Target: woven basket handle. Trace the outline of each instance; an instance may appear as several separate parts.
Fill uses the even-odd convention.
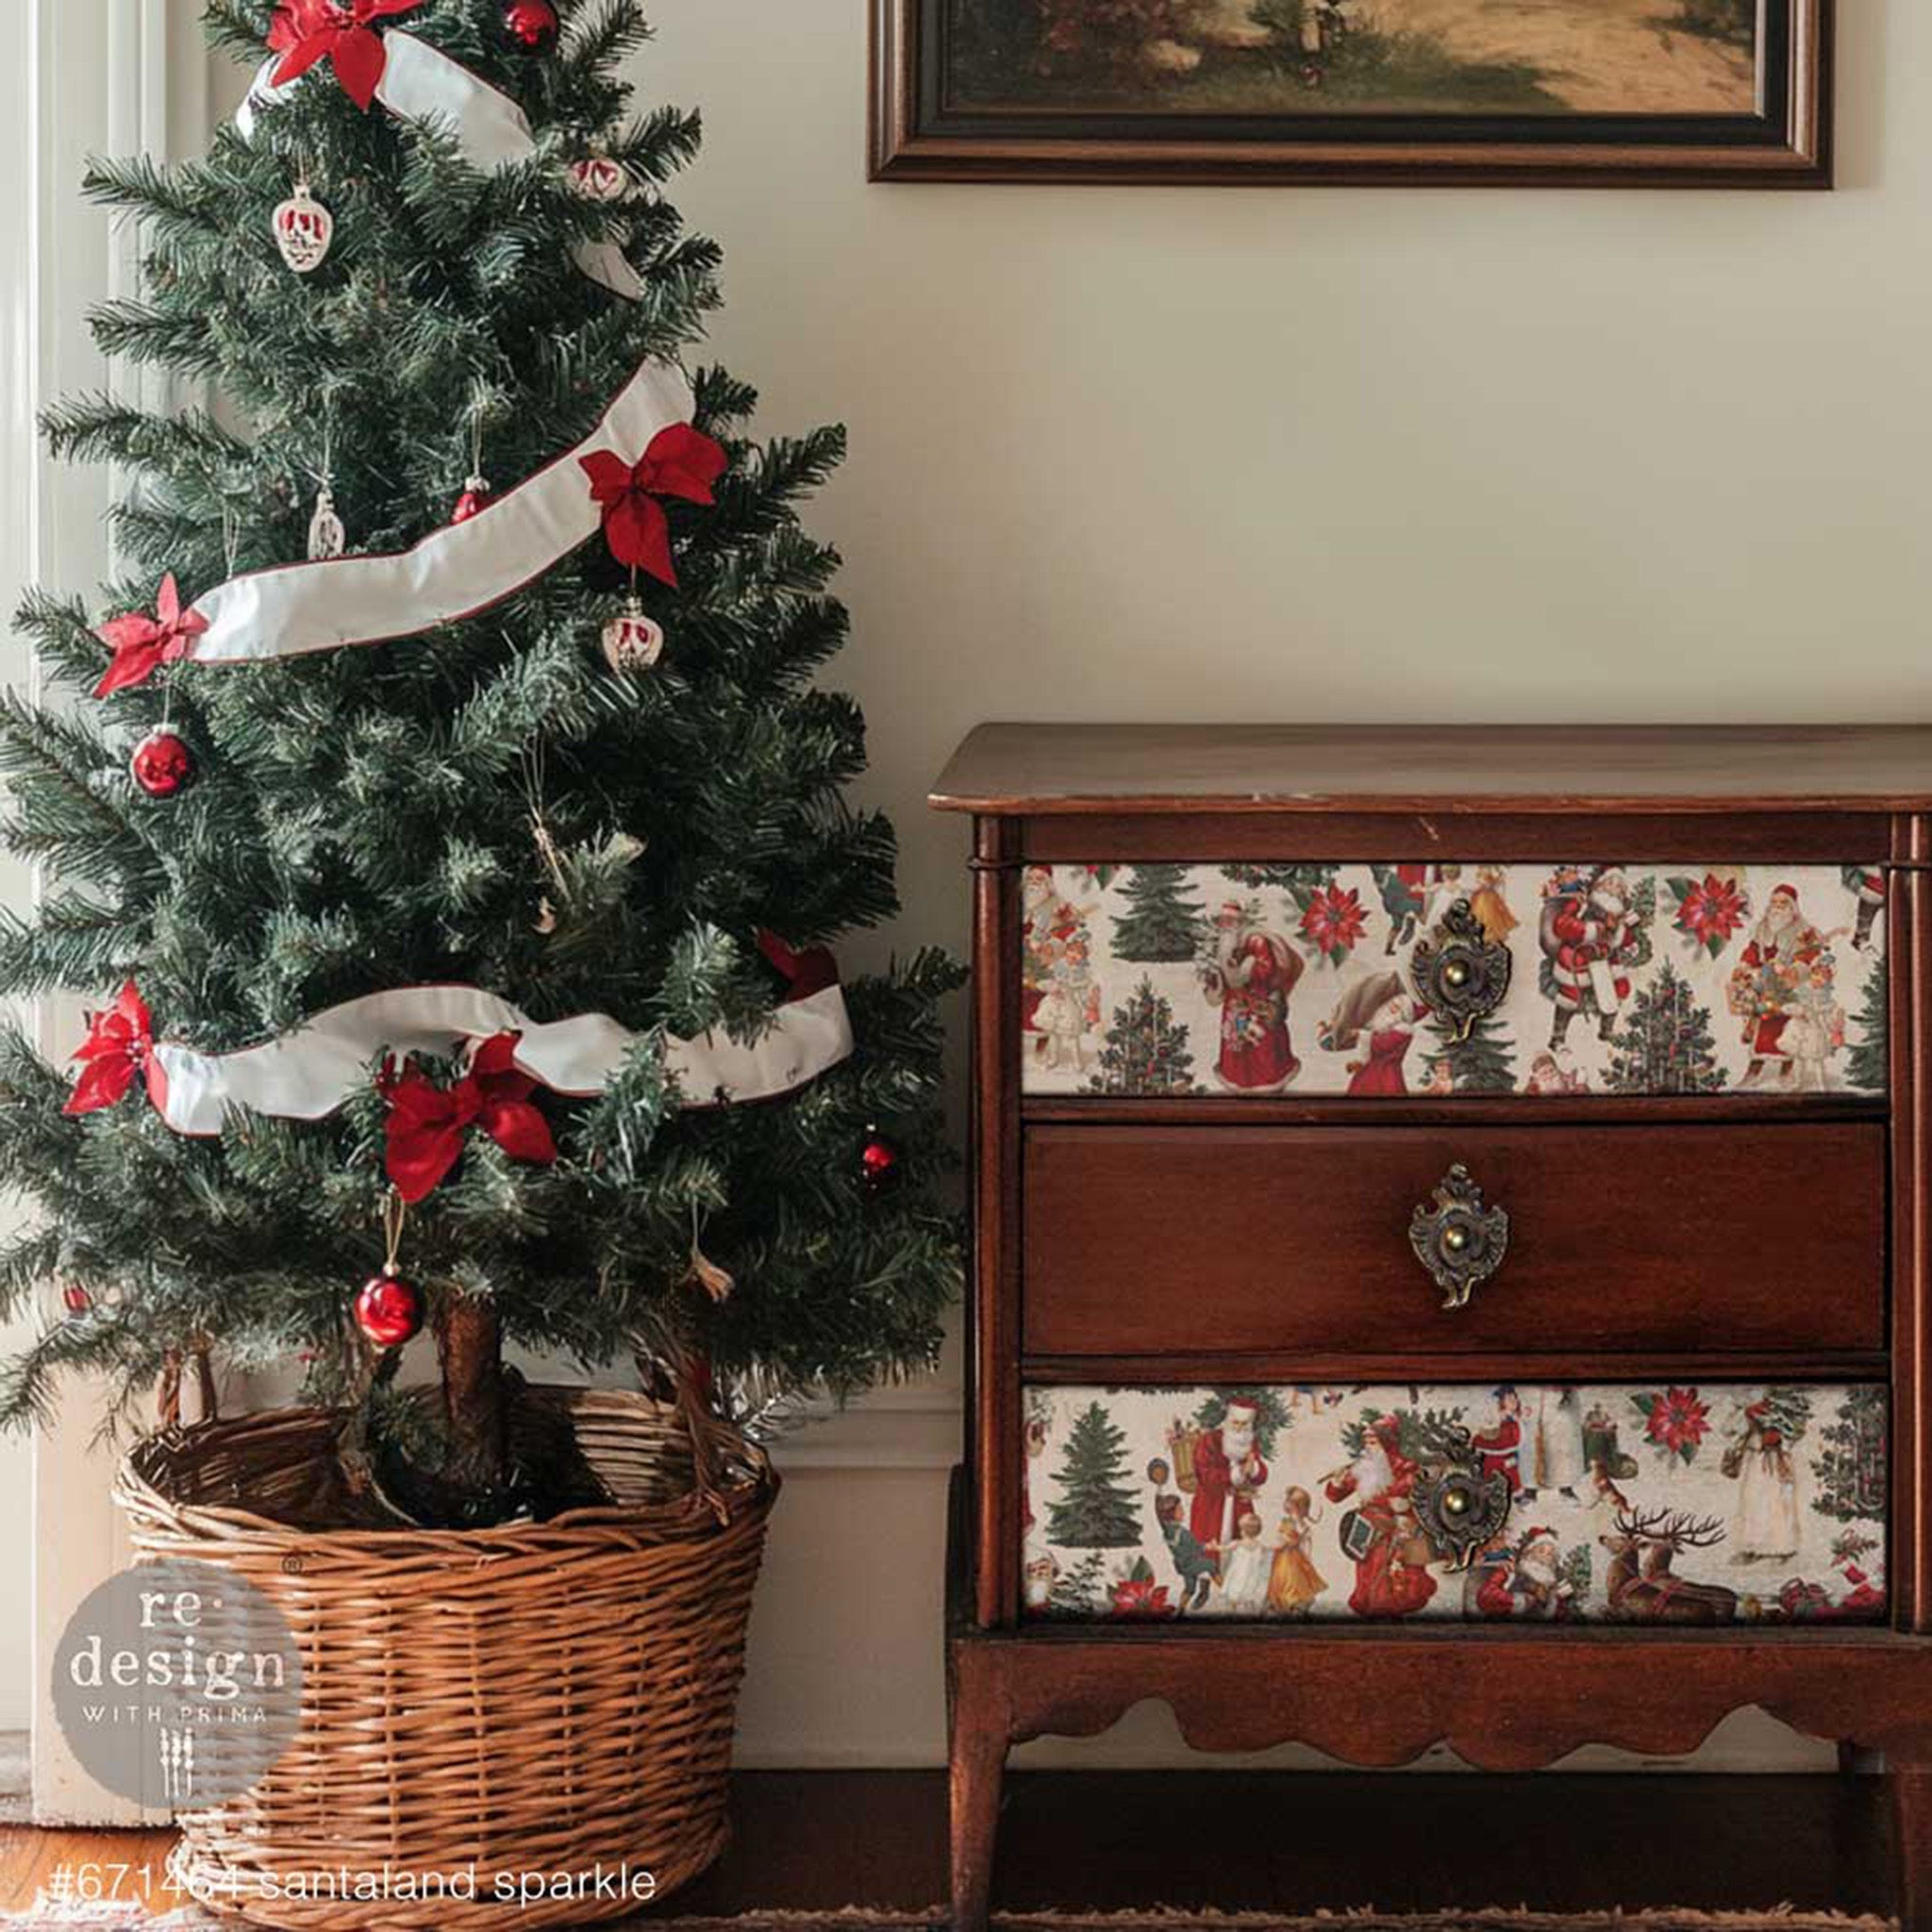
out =
[[[158,1421],[163,1429],[179,1428],[182,1419],[182,1389],[184,1370],[192,1371],[199,1401],[201,1423],[219,1421],[219,1401],[208,1344],[203,1342],[186,1352],[173,1347],[165,1352],[161,1373],[157,1387]]]
[[[730,1434],[727,1424],[713,1411],[705,1391],[708,1379],[700,1357],[681,1348],[659,1352],[640,1350],[635,1357],[645,1390],[662,1398],[667,1389],[691,1447],[695,1495],[723,1524],[730,1521],[731,1506],[724,1474],[724,1447]]]

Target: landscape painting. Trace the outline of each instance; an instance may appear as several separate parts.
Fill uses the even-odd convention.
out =
[[[1830,52],[1835,0],[873,0],[872,175],[876,179],[1435,185],[1439,183],[1681,185],[1828,188],[1831,184]]]
[[[1161,114],[1342,114],[1755,115],[1763,60],[1759,0],[957,0],[950,51],[952,98],[961,106],[1108,107]]]

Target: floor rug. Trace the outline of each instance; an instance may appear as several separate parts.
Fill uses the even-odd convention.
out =
[[[1257,1912],[1220,1914],[1194,1912],[994,1914],[993,1932],[1895,1932],[1896,1921],[1876,1917],[1808,1912],[1711,1913],[1672,1910],[1560,1915],[1492,1908],[1478,1911],[1388,1916],[1368,1909],[1286,1918]],[[752,1913],[724,1918],[682,1918],[667,1913],[605,1924],[604,1932],[945,1932],[943,1914],[829,1913]],[[189,1911],[155,1918],[123,1907],[47,1907],[24,1915],[0,1915],[0,1932],[62,1932],[62,1928],[90,1927],[102,1932],[233,1932],[234,1924]]]

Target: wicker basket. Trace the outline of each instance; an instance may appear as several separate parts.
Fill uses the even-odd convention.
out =
[[[299,1732],[274,1770],[245,1797],[184,1816],[175,1873],[199,1897],[252,1923],[289,1928],[528,1927],[591,1922],[638,1908],[636,1898],[496,1902],[496,1873],[649,1872],[660,1898],[706,1869],[726,1843],[729,1762],[750,1604],[777,1480],[761,1453],[692,1400],[666,1403],[621,1392],[531,1388],[521,1394],[513,1425],[523,1447],[568,1453],[615,1505],[477,1532],[301,1527],[341,1518],[338,1414],[297,1408],[167,1431],[135,1449],[116,1486],[142,1557],[189,1558],[238,1571],[277,1605],[295,1635],[304,1669]],[[301,1874],[389,1874],[386,1903],[285,1895]],[[475,1870],[477,1901],[394,1900],[395,1875],[440,1876]]]

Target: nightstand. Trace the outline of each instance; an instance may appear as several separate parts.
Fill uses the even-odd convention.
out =
[[[1481,1768],[1535,1769],[1590,1741],[1686,1755],[1731,1710],[1755,1703],[1803,1732],[1887,1754],[1910,1928],[1932,1927],[1932,1652],[1925,1439],[1931,1194],[1932,729],[1378,729],[1013,725],[974,732],[937,785],[934,806],[974,818],[975,1264],[968,1456],[957,1499],[950,1653],[955,1924],[985,1924],[1005,1755],[1025,1738],[1095,1733],[1144,1697],[1169,1701],[1191,1743],[1241,1752],[1298,1740],[1357,1765],[1399,1765],[1441,1741]]]

